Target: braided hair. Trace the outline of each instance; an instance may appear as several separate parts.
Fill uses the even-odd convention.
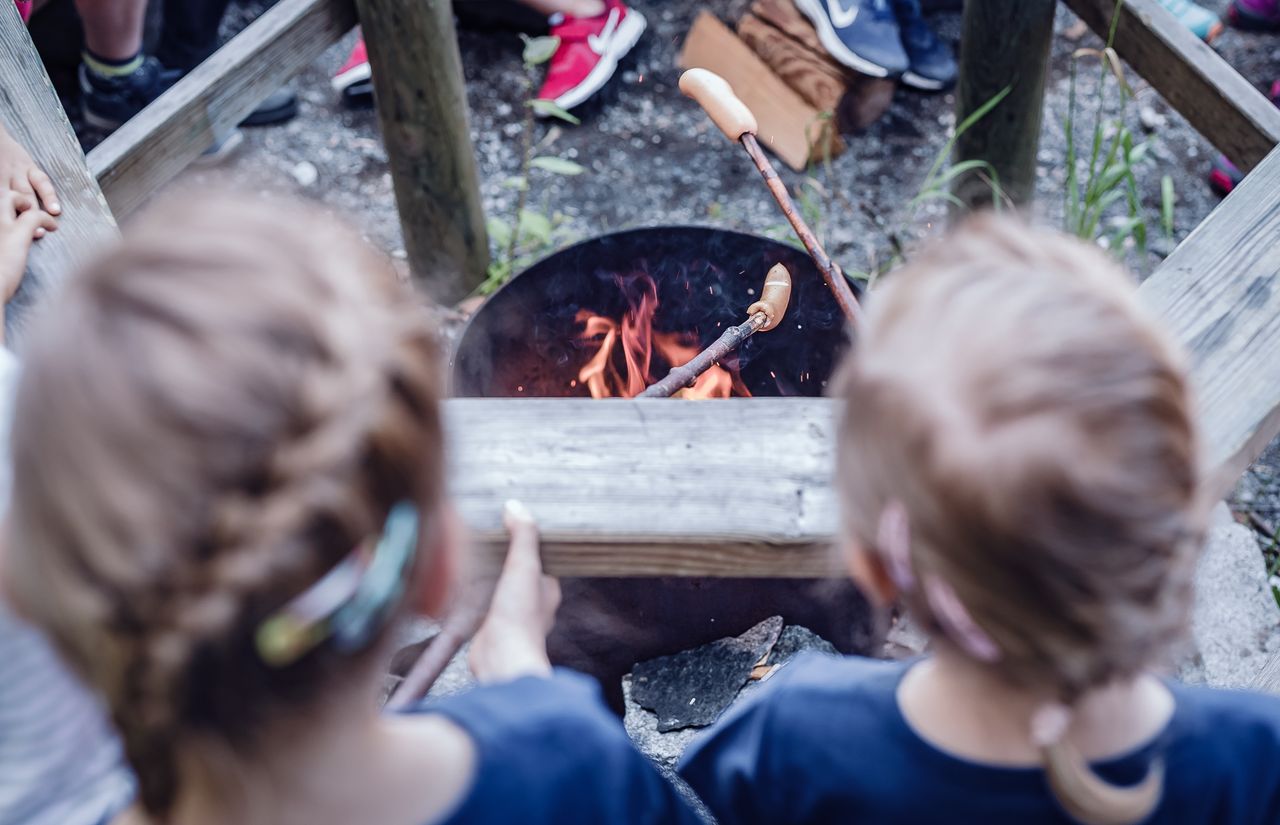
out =
[[[251,748],[265,718],[307,708],[380,644],[348,654],[323,644],[285,668],[267,666],[252,643],[257,625],[377,534],[393,505],[409,499],[430,520],[442,496],[439,358],[428,310],[373,251],[347,230],[314,211],[257,200],[214,198],[159,207],[125,242],[69,281],[30,335],[14,430],[15,491],[9,585],[22,612],[44,628],[88,681],[105,695],[140,786],[140,801],[150,815],[163,822],[177,800],[181,746],[192,737],[212,738],[234,750]]]

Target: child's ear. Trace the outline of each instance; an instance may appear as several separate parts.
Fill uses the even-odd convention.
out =
[[[450,602],[455,585],[460,551],[465,529],[452,503],[444,502],[438,509],[434,517],[435,528],[423,532],[419,549],[420,568],[418,573],[417,602],[413,606],[416,612],[422,615],[435,618],[443,616]]]
[[[843,543],[842,549],[847,570],[855,584],[872,603],[879,607],[887,607],[895,602],[899,596],[898,589],[892,579],[884,562],[878,554],[868,549],[855,539],[847,538]]]

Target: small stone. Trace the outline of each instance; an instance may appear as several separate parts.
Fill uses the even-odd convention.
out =
[[[309,187],[313,185],[317,182],[319,175],[318,170],[314,164],[308,161],[301,161],[294,166],[291,171],[291,175],[298,184],[303,187]]]
[[[774,647],[782,630],[782,617],[776,616],[767,619],[738,637],[719,640],[695,649],[637,664],[631,675],[631,697],[638,705],[657,713],[657,732],[666,732],[691,727],[711,725],[732,702],[756,666]]]
[[[1139,120],[1144,130],[1149,133],[1162,129],[1167,125],[1167,118],[1158,112],[1151,106],[1142,106],[1139,111]]]

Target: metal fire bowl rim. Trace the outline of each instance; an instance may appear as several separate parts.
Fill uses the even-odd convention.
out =
[[[551,259],[608,239],[618,239],[627,236],[676,231],[697,231],[746,238],[752,241],[773,244],[791,250],[796,248],[786,243],[761,234],[704,224],[686,223],[682,224],[659,224],[622,229],[591,236],[550,252],[511,277],[501,287],[488,297],[466,321],[458,332],[450,346],[447,366],[451,398],[452,394],[453,375],[460,347],[467,338],[472,326],[488,304],[496,299],[523,275],[542,266]],[[861,293],[855,285],[855,293]]]

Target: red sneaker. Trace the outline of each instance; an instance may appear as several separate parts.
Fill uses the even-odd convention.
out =
[[[561,15],[552,19],[551,34],[561,39],[559,48],[551,59],[546,79],[538,95],[540,99],[553,101],[561,108],[567,110],[579,105],[604,86],[614,74],[620,59],[632,49],[647,26],[645,18],[638,12],[625,6],[620,0],[605,0],[605,12],[598,16],[589,18],[577,18]]]
[[[356,43],[348,59],[331,80],[332,88],[341,95],[346,102],[353,103],[366,98],[371,99],[373,92],[370,69],[365,42],[361,36]]]

